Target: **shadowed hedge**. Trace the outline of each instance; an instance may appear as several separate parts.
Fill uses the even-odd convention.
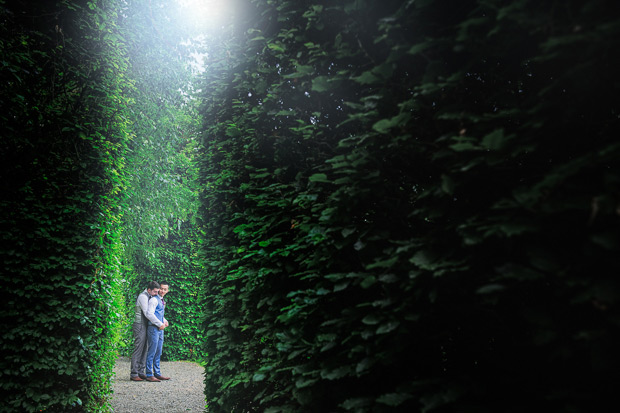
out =
[[[255,0],[247,3],[247,14],[231,29],[220,49],[212,47],[204,84],[202,181],[206,292],[206,351],[209,355],[205,382],[210,411],[314,412],[319,411],[383,412],[388,411],[519,411],[534,405],[552,411],[592,412],[605,403],[616,383],[618,336],[618,261],[620,212],[617,77],[620,22],[615,1],[536,2],[532,1],[367,1],[327,2]]]
[[[89,7],[86,1],[41,2],[1,2],[0,7],[0,49],[2,58],[0,90],[2,135],[0,146],[1,189],[0,224],[2,235],[0,284],[3,290],[0,374],[1,412],[60,411],[98,411],[104,408],[115,358],[112,346],[119,335],[114,326],[122,306],[119,272],[119,193],[124,186],[121,174],[128,136],[125,118],[121,116],[128,102],[124,94],[126,61],[116,21],[118,2],[100,2],[101,8]]]

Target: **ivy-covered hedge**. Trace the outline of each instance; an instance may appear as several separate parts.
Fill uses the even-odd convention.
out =
[[[119,193],[123,188],[123,161],[128,139],[126,120],[122,115],[127,105],[125,72],[127,63],[116,22],[120,3],[113,1],[51,1],[6,2],[0,1],[0,53],[2,57],[0,91],[2,136],[0,144],[1,191],[0,220],[2,243],[0,250],[2,298],[2,332],[0,336],[0,408],[2,412],[69,411],[98,411],[105,408],[115,356],[111,346],[119,334],[113,326],[123,306],[119,276]]]
[[[172,231],[167,239],[161,239],[155,251],[155,256],[151,261],[154,270],[157,274],[161,274],[158,280],[167,280],[170,284],[170,291],[166,296],[166,319],[170,322],[170,326],[165,330],[165,344],[161,359],[168,360],[191,360],[198,361],[203,358],[202,348],[203,338],[203,285],[198,269],[196,252],[198,248],[196,244],[197,237],[196,228],[191,222],[182,223],[178,231]]]
[[[355,0],[347,2],[254,0],[218,49],[213,46],[204,85],[202,181],[206,296],[206,395],[212,412],[421,411],[521,411],[534,407],[551,411],[593,412],[610,400],[617,381],[619,333],[620,164],[618,88],[619,4],[605,0],[553,2]]]

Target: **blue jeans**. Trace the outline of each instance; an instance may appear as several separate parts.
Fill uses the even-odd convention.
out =
[[[162,352],[164,337],[164,331],[153,325],[149,325],[147,332],[148,350],[146,360],[146,377],[154,376],[161,376],[160,365],[160,360]]]

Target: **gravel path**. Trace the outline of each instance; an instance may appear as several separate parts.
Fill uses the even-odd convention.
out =
[[[198,364],[190,362],[161,362],[161,370],[163,375],[171,377],[171,380],[153,383],[149,382],[136,382],[130,381],[130,358],[122,357],[117,360],[114,372],[116,376],[113,380],[113,396],[111,404],[115,413],[146,413],[163,412],[167,413],[188,412],[205,412],[204,383],[204,368]]]

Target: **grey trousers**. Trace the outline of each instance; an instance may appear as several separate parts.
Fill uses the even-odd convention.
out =
[[[133,322],[134,347],[131,360],[131,370],[130,377],[136,377],[139,375],[145,375],[147,348],[147,325],[142,323],[137,323]]]

